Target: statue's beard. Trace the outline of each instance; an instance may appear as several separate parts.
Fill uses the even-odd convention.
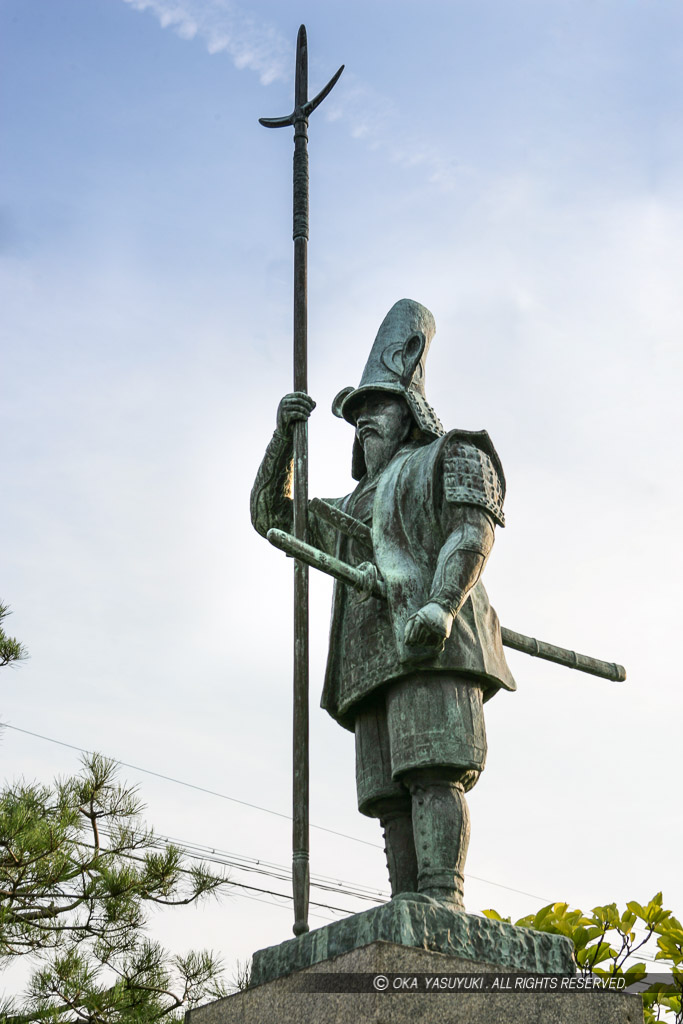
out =
[[[362,442],[368,476],[372,476],[384,469],[403,442],[395,436],[383,436],[373,430],[365,433]]]

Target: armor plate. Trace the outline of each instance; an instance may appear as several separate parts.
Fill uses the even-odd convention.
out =
[[[499,525],[504,526],[505,522],[503,510],[504,490],[492,459],[486,452],[472,444],[455,438],[451,443],[444,459],[444,496],[447,501],[453,503],[477,505],[488,511]]]

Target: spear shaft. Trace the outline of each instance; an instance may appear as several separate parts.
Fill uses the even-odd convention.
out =
[[[295,921],[293,927],[294,935],[308,932],[308,910],[310,883],[309,862],[309,604],[307,563],[297,559],[294,564],[293,738],[293,849],[292,872]],[[333,87],[343,70],[343,65],[315,99],[308,101],[308,62],[306,29],[302,24],[297,37],[294,110],[289,117],[259,120],[266,127],[294,126],[293,181],[294,304],[293,311],[293,390],[307,393],[307,249],[309,222],[308,117]],[[306,542],[308,502],[308,437],[306,421],[295,421],[293,433],[293,532],[298,541]]]
[[[309,850],[309,582],[308,565],[297,559],[294,564],[293,733],[293,800],[292,869],[293,899],[295,919],[293,929],[295,936],[308,931],[308,908],[310,887]],[[305,29],[301,26],[297,47],[295,91],[295,112],[299,113],[294,122],[293,193],[294,297],[293,332],[293,390],[308,393],[307,355],[307,258],[309,191],[307,120],[303,115],[303,106],[307,99],[307,51]],[[305,541],[307,534],[308,470],[308,423],[300,420],[294,423],[293,442],[293,528],[295,537]]]

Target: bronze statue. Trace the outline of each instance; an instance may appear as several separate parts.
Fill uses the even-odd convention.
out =
[[[359,485],[353,493],[332,503],[308,498],[307,420],[315,404],[307,394],[308,118],[340,79],[343,65],[314,99],[308,100],[308,42],[303,24],[297,36],[294,110],[286,117],[259,119],[262,126],[294,128],[293,191],[294,295],[293,391],[279,403],[276,431],[263,460],[252,493],[252,524],[273,544],[294,557],[293,763],[292,870],[295,936],[309,931],[308,565],[336,577],[330,647],[322,704],[338,722],[356,733],[358,802],[362,812],[383,821],[393,898],[414,892],[423,900],[438,899],[457,909],[462,907],[463,869],[470,830],[464,793],[475,784],[485,763],[486,745],[482,706],[500,687],[515,689],[501,645],[617,682],[626,678],[623,666],[582,655],[500,626],[479,580],[492,546],[495,525],[502,525],[505,482],[499,459],[486,432],[452,431],[446,434],[424,395],[425,358],[436,327],[431,312],[413,300],[398,301],[382,323],[359,387],[345,389],[336,397],[332,410],[356,427],[352,472]]]
[[[393,306],[382,323],[358,388],[347,388],[336,397],[332,410],[355,427],[352,472],[359,484],[351,494],[328,503],[312,502],[317,514],[308,516],[308,542],[332,559],[368,572],[368,586],[361,592],[340,581],[335,584],[330,643],[322,706],[344,727],[355,732],[358,805],[362,814],[381,819],[393,897],[432,898],[462,908],[463,872],[469,837],[469,820],[465,794],[476,782],[485,765],[486,749],[483,704],[501,688],[516,689],[503,652],[500,626],[480,578],[493,544],[495,527],[504,525],[505,480],[499,459],[486,431],[444,430],[425,397],[425,360],[436,327],[431,312],[417,302],[403,298]],[[271,529],[292,532],[291,480],[294,424],[308,418],[315,404],[303,391],[285,396],[278,407],[277,427],[258,472],[251,496],[252,525],[265,537]]]

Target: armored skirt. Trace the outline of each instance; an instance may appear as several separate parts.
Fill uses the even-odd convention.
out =
[[[487,752],[482,688],[470,679],[453,674],[440,672],[406,677],[375,692],[357,708],[355,720],[357,797],[360,812],[369,816],[379,816],[379,811],[390,800],[404,801],[407,795],[402,780],[406,773],[421,768],[447,768],[453,781],[460,781],[466,791],[472,788],[484,767]]]

